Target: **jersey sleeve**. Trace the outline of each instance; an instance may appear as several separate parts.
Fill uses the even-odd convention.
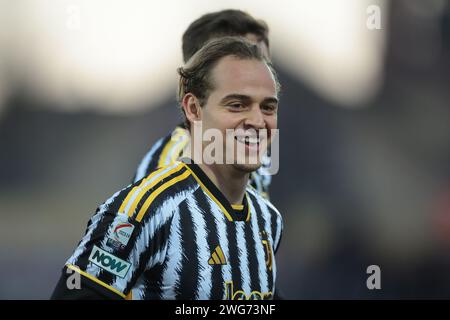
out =
[[[134,184],[124,189],[115,194],[97,209],[96,213],[90,220],[84,236],[79,243],[75,251],[66,263],[63,273],[74,272],[80,275],[82,285],[89,287],[104,297],[113,298],[113,297],[126,299],[137,280],[145,272],[164,260],[164,246],[167,241],[170,225],[170,214],[165,220],[147,219],[139,222],[121,211],[126,201],[131,202],[130,195],[138,184]],[[152,212],[147,214],[151,216]]]

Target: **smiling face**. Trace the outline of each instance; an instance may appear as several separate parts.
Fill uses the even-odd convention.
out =
[[[234,159],[231,164],[235,169],[246,172],[254,171],[261,166],[259,154],[265,153],[264,147],[271,140],[271,129],[277,129],[277,116],[278,104],[276,84],[272,73],[265,62],[254,59],[240,59],[233,56],[226,56],[220,60],[211,72],[211,80],[213,88],[204,106],[199,109],[198,120],[202,121],[203,132],[214,127],[222,133],[223,141],[224,158],[231,153]],[[226,135],[229,130],[233,130],[232,143],[227,143]],[[207,146],[209,142],[203,142],[203,148]],[[238,161],[239,158],[246,161]]]

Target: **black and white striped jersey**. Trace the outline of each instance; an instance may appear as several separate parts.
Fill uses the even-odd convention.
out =
[[[246,191],[243,203],[231,205],[198,165],[178,162],[162,167],[143,179],[119,191],[101,205],[90,220],[85,234],[72,255],[68,260],[65,267],[81,274],[82,283],[113,298],[147,299],[272,299],[275,292],[276,266],[274,255],[278,248],[283,228],[281,215],[273,205],[249,186]]]
[[[190,142],[190,133],[181,125],[175,128],[169,135],[158,140],[150,149],[141,161],[133,178],[133,182],[139,181],[157,168],[171,164],[178,160],[182,156],[183,150],[187,149]],[[262,195],[267,198],[269,198],[269,189],[272,177],[269,173],[270,164],[270,157],[264,156],[262,160],[262,166],[257,170],[251,173],[249,181],[249,184]]]

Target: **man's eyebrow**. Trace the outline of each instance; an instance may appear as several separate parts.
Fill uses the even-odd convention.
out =
[[[247,102],[251,101],[251,98],[249,96],[240,94],[230,94],[221,99],[221,103],[224,103],[230,100],[238,100]]]
[[[250,96],[239,94],[230,94],[221,99],[221,103],[225,103],[230,100],[238,100],[246,102],[250,102],[252,100]],[[263,99],[262,103],[266,104],[269,103],[278,103],[278,99],[274,97],[267,97]]]
[[[277,98],[273,97],[269,97],[265,98],[262,102],[262,104],[266,104],[271,103],[278,104],[279,100]]]

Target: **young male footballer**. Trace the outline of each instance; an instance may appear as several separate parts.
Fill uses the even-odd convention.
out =
[[[278,98],[279,86],[275,72],[259,46],[241,37],[224,37],[212,40],[199,50],[179,71],[179,99],[192,139],[201,143],[191,143],[191,158],[161,167],[144,178],[119,191],[99,207],[90,221],[86,232],[73,254],[68,260],[52,297],[56,299],[221,299],[234,300],[273,299],[276,294],[276,269],[275,254],[279,246],[283,227],[281,216],[275,207],[248,184],[250,174],[261,166],[260,158],[251,155],[264,153],[263,147],[269,143],[277,126]],[[212,132],[220,133],[224,139],[217,139],[215,161],[211,161],[211,154],[205,152],[211,142],[202,138]],[[81,276],[81,289],[70,289],[67,285],[68,275],[74,272]]]
[[[242,36],[259,45],[264,54],[268,57],[269,53],[268,26],[261,20],[257,20],[243,11],[229,9],[203,15],[189,25],[182,38],[182,44],[183,58],[185,62],[208,41],[214,38],[226,36]],[[140,180],[159,167],[170,164],[179,159],[183,151],[190,146],[190,136],[185,124],[180,124],[168,135],[160,139],[152,146],[139,164],[133,180],[135,182]],[[263,196],[268,197],[269,187],[271,182],[270,165],[270,158],[265,156],[261,167],[251,173],[249,183]]]

